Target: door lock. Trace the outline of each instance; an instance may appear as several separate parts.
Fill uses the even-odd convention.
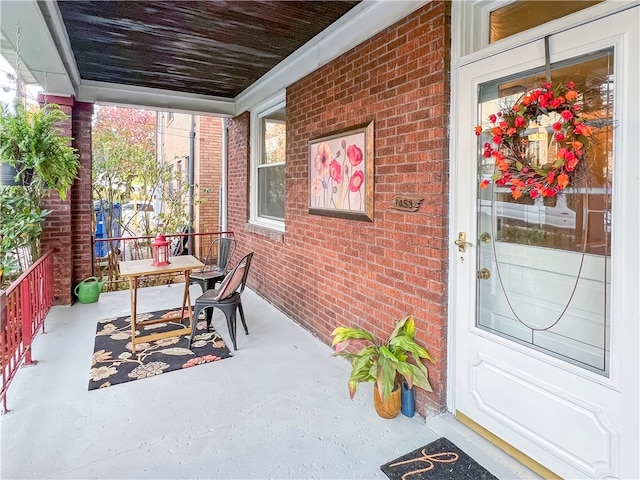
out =
[[[458,237],[458,238],[454,243],[458,248],[459,252],[463,252],[462,253],[466,252],[466,247],[469,246],[469,247],[473,246],[472,243],[466,241],[466,233],[464,232],[459,232]]]
[[[482,280],[486,280],[490,278],[491,275],[489,270],[488,269],[483,267],[477,273],[477,278]]]

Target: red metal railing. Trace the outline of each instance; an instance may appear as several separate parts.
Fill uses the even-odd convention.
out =
[[[31,357],[32,342],[41,327],[44,334],[44,320],[53,304],[54,293],[53,266],[53,250],[49,250],[4,291],[0,291],[0,364],[2,371],[2,388],[0,394],[3,404],[3,413],[8,412],[6,397],[8,388],[18,369],[22,364],[27,365],[35,364]]]

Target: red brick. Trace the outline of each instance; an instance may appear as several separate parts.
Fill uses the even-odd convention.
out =
[[[359,325],[372,329],[379,337],[387,337],[398,319],[411,312],[416,316],[418,336],[436,359],[436,365],[428,365],[434,390],[432,394],[418,393],[417,400],[419,412],[444,410],[446,405],[446,342],[447,300],[446,296],[448,200],[448,146],[449,86],[450,2],[434,1],[338,58],[287,88],[286,234],[274,234],[246,223],[249,217],[249,114],[245,113],[229,121],[229,224],[240,243],[233,260],[250,251],[255,253],[248,285],[323,341],[330,343],[330,332],[338,325]],[[375,174],[374,219],[373,223],[310,215],[308,211],[308,139],[371,120],[375,126]],[[415,194],[426,200],[415,214],[390,210],[391,200],[398,193]]]

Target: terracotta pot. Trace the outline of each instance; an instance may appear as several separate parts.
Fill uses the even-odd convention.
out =
[[[397,384],[389,396],[387,402],[383,401],[378,392],[375,382],[373,390],[374,394],[374,406],[379,416],[389,419],[394,418],[398,415],[401,409],[401,390]]]

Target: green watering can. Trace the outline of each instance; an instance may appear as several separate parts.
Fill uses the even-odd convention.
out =
[[[97,302],[99,298],[102,288],[106,281],[101,281],[96,277],[89,277],[81,282],[75,287],[74,292],[80,303],[85,304]]]

